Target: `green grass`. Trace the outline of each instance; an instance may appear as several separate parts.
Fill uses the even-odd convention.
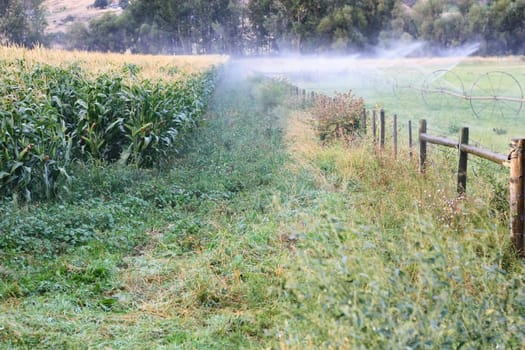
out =
[[[156,171],[116,166],[76,168],[74,185],[67,197],[59,202],[24,204],[2,202],[0,217],[2,227],[0,283],[0,348],[230,349],[235,348],[317,349],[322,348],[519,348],[525,339],[523,263],[515,258],[509,246],[505,188],[508,174],[484,163],[475,164],[466,200],[456,200],[454,179],[455,153],[432,152],[432,165],[425,176],[418,175],[416,164],[402,155],[396,163],[388,153],[378,156],[368,141],[347,147],[337,144],[321,147],[299,102],[286,96],[286,86],[255,78],[244,81],[224,79],[217,90],[202,128],[193,134],[192,142]]]
[[[508,145],[511,139],[517,137],[525,137],[525,127],[522,121],[525,116],[525,110],[520,103],[473,100],[475,110],[481,112],[479,118],[474,114],[469,100],[438,93],[424,94],[421,89],[426,86],[436,89],[442,89],[459,93],[463,90],[466,96],[497,96],[518,97],[525,92],[525,76],[523,72],[523,59],[521,57],[495,58],[403,59],[350,61],[348,70],[335,74],[317,75],[311,81],[306,73],[304,79],[298,77],[293,81],[307,89],[332,94],[336,91],[346,91],[350,88],[357,95],[364,98],[367,108],[384,108],[388,116],[398,115],[401,132],[401,140],[407,142],[407,121],[411,119],[416,128],[419,120],[426,118],[433,133],[444,136],[459,137],[459,127],[469,126],[471,143],[477,143],[502,153],[508,152]]]
[[[464,346],[470,348],[519,347],[523,340],[522,328],[525,321],[522,314],[524,302],[522,263],[513,258],[508,246],[508,228],[503,214],[495,212],[491,204],[498,200],[491,192],[477,188],[463,201],[454,200],[452,169],[435,169],[424,179],[417,174],[413,163],[393,163],[390,158],[377,159],[369,147],[347,151],[335,146],[322,151],[314,161],[321,167],[324,179],[336,189],[320,192],[308,205],[301,207],[287,223],[286,227],[298,227],[298,255],[288,274],[285,289],[293,306],[288,306],[289,320],[281,329],[285,343],[291,348],[453,348]],[[435,160],[447,164],[439,156]]]
[[[191,143],[161,169],[149,170],[116,166],[79,166],[75,171],[70,194],[59,202],[24,204],[4,202],[1,213],[2,277],[0,285],[1,313],[0,345],[9,348],[77,348],[108,347],[117,348],[172,347],[180,344],[192,348],[243,347],[258,346],[277,311],[271,285],[279,286],[279,257],[285,252],[274,235],[274,224],[268,221],[266,214],[274,196],[269,187],[275,180],[275,173],[285,160],[281,142],[283,129],[277,113],[272,108],[281,98],[283,88],[277,85],[275,93],[265,81],[241,86],[250,90],[248,94],[227,88],[215,97],[214,109],[207,117],[203,131],[195,133]]]

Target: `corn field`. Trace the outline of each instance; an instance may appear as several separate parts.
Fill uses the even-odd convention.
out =
[[[112,69],[100,70],[100,56],[94,55],[92,69],[89,64],[89,56],[82,56],[82,61],[61,62],[49,59],[50,52],[45,50],[42,63],[36,54],[16,48],[0,48],[0,197],[14,196],[29,200],[40,198],[52,198],[65,190],[70,179],[69,170],[75,162],[94,162],[132,164],[143,167],[153,166],[168,153],[180,147],[186,136],[198,125],[205,110],[208,98],[213,91],[216,71],[210,63],[207,69],[187,70],[167,61],[155,65],[153,57],[145,57],[140,61],[126,60],[129,56],[122,55],[119,67],[116,59],[106,66]],[[164,79],[152,78],[152,66],[157,67],[158,73]]]

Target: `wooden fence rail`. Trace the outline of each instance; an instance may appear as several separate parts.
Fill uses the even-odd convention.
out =
[[[457,149],[458,153],[457,188],[458,195],[462,196],[466,193],[467,181],[468,155],[472,155],[510,168],[509,190],[510,228],[510,236],[513,247],[521,258],[525,258],[525,139],[513,139],[510,155],[499,154],[490,150],[468,144],[469,140],[469,129],[465,127],[460,129],[459,141],[427,133],[427,121],[423,119],[419,124],[418,138],[419,142],[419,172],[424,173],[427,166],[427,144],[432,144]],[[386,121],[385,113],[381,109],[380,114],[379,132],[380,150],[384,150]],[[393,116],[393,141],[394,157],[397,157],[398,142],[397,115]],[[408,129],[410,156],[412,158],[412,124],[409,120]],[[374,144],[377,140],[376,135],[376,112],[372,111],[372,123],[374,139]]]
[[[421,120],[419,124],[419,171],[424,174],[427,163],[427,145],[432,144],[458,149],[457,193],[461,196],[465,194],[467,187],[467,176],[468,154],[473,155],[510,168],[509,188],[510,196],[509,200],[510,218],[510,237],[513,246],[520,257],[525,258],[525,139],[516,139],[512,140],[510,155],[499,154],[492,151],[468,144],[469,140],[469,128],[460,129],[459,141],[429,134],[427,130],[427,120]],[[384,110],[379,110],[379,119],[375,109],[371,111],[372,134],[374,145],[379,141],[379,150],[385,150],[386,115]],[[394,116],[393,125],[394,157],[397,158],[398,142],[397,116]],[[294,88],[293,92],[305,102],[310,97],[313,101],[316,97],[314,93],[308,94],[302,89]],[[413,156],[412,122],[408,121],[409,147],[410,157]],[[365,108],[362,114],[362,132],[366,135],[368,114]],[[377,130],[378,118],[379,120],[379,130]]]

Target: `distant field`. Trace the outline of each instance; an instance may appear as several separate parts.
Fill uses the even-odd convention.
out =
[[[296,84],[309,90],[332,94],[336,91],[346,91],[350,88],[356,96],[363,97],[368,108],[380,107],[385,108],[387,115],[397,114],[401,121],[401,128],[410,119],[416,122],[423,117],[429,120],[429,127],[437,133],[445,135],[456,135],[460,127],[468,125],[471,129],[471,139],[499,151],[506,151],[511,138],[525,136],[525,109],[522,102],[509,100],[522,100],[525,89],[524,59],[520,57],[495,57],[491,58],[469,57],[386,59],[362,59],[350,58],[334,58],[288,59],[271,65],[267,64],[265,70],[269,73],[282,75]],[[485,99],[481,97],[505,97],[506,100]],[[468,98],[473,96],[472,105]]]

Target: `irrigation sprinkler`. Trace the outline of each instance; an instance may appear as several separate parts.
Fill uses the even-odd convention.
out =
[[[523,90],[517,79],[509,73],[498,71],[494,71],[486,73],[478,77],[471,87],[470,94],[466,93],[463,82],[459,76],[449,70],[443,69],[435,71],[428,75],[420,88],[423,100],[427,106],[437,108],[447,107],[450,103],[450,97],[453,97],[469,101],[472,111],[477,118],[484,118],[486,119],[494,117],[502,118],[519,116],[525,101],[523,94]]]
[[[524,99],[522,87],[515,77],[508,73],[499,71],[493,71],[482,75],[476,80],[472,86],[470,100],[470,104],[473,112],[478,118],[493,117],[517,116],[521,111],[523,105]]]
[[[386,61],[362,61],[352,58],[341,60],[286,61],[281,61],[278,66],[274,64],[264,65],[265,74],[276,77],[287,77],[291,79],[311,83],[315,79],[335,81],[337,89],[342,81],[348,81],[353,89],[357,91],[361,89],[368,93],[376,93],[383,96],[389,88],[394,98],[401,99],[408,95],[412,98],[415,94],[420,94],[425,106],[438,110],[452,109],[460,101],[466,101],[461,107],[468,108],[467,102],[474,116],[480,119],[511,118],[520,116],[525,100],[521,84],[523,72],[514,76],[507,72],[501,71],[490,71],[477,76],[471,74],[463,75],[454,70],[459,61],[445,68],[435,70],[429,74],[425,65],[420,65],[415,61],[408,61],[397,67],[395,63],[390,64]],[[333,92],[331,89],[319,87],[315,89]]]
[[[424,102],[428,107],[435,108],[441,108],[448,107],[452,102],[451,97],[465,96],[465,92],[464,85],[460,77],[455,73],[446,69],[440,69],[433,72],[426,77],[421,88],[421,94]]]

